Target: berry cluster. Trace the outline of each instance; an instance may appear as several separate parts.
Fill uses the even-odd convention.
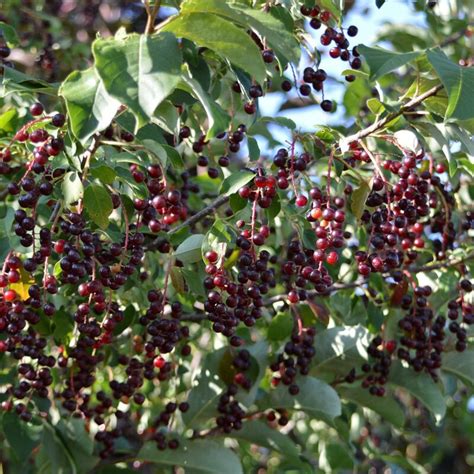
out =
[[[237,346],[242,343],[241,339],[234,335],[236,328],[241,321],[249,328],[263,315],[261,309],[264,305],[263,295],[267,294],[271,287],[275,287],[275,275],[273,269],[267,268],[272,259],[266,250],[261,251],[256,258],[250,238],[252,236],[245,237],[241,235],[237,240],[236,244],[241,249],[237,264],[239,270],[236,281],[231,280],[225,270],[217,265],[219,257],[216,251],[207,252],[206,257],[209,263],[205,268],[208,275],[203,283],[208,292],[204,307],[208,315],[209,320],[213,323],[213,330],[230,338],[230,344]]]
[[[270,366],[270,369],[278,374],[273,376],[272,385],[275,386],[281,382],[288,387],[288,392],[292,395],[297,395],[300,389],[295,381],[297,374],[306,375],[309,373],[311,361],[315,354],[314,342],[315,330],[312,326],[308,328],[301,328],[298,332],[293,334],[290,341],[285,344],[284,352],[277,357],[277,361]]]
[[[446,249],[451,247],[455,235],[453,225],[449,222],[451,216],[442,203],[452,204],[452,196],[445,188],[439,177],[427,170],[422,169],[423,154],[416,156],[412,153],[407,153],[402,161],[386,160],[383,164],[383,168],[396,178],[396,183],[392,183],[383,175],[378,175],[373,179],[372,190],[367,199],[366,206],[374,210],[365,210],[361,218],[366,227],[369,240],[370,253],[363,251],[356,252],[359,273],[366,277],[372,272],[388,272],[401,267],[406,261],[410,263],[416,260],[418,254],[417,250],[425,247],[424,234],[428,225],[431,233],[441,232],[443,236],[438,256],[442,258]],[[439,164],[436,168],[436,173],[444,173],[444,167]],[[435,214],[430,218],[430,209],[435,209]],[[353,149],[358,152],[356,144]]]

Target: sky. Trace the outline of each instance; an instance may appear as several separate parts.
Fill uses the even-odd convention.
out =
[[[409,0],[388,0],[379,10],[375,6],[375,0],[359,0],[354,7],[344,19],[344,28],[355,24],[359,30],[358,34],[355,38],[351,38],[351,45],[364,44],[370,46],[375,45],[376,35],[380,28],[386,23],[403,23],[419,25],[423,25],[425,16],[423,12],[416,12]],[[328,125],[335,124],[341,124],[344,113],[343,107],[331,115],[322,111],[318,105],[306,107],[302,109],[288,109],[281,112],[277,112],[284,99],[284,94],[274,93],[259,99],[260,113],[265,116],[283,115],[296,122],[298,129],[305,131],[314,129],[315,125],[322,124]],[[341,72],[349,66],[341,61],[332,59],[325,55],[320,66],[333,76],[342,78]],[[338,84],[333,81],[327,88],[327,96],[341,103],[344,91],[344,84]],[[329,49],[318,44],[322,30],[312,30],[308,28],[318,45],[318,49]],[[275,130],[279,135],[286,132],[275,126]],[[265,145],[262,140],[261,146]]]

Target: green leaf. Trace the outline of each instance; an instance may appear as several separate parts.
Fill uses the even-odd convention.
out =
[[[272,428],[266,423],[259,420],[252,420],[244,423],[241,429],[232,433],[230,436],[235,439],[247,441],[256,445],[269,448],[277,452],[282,454],[286,457],[298,457],[299,455],[298,448],[289,437]]]
[[[243,4],[233,3],[229,4],[221,0],[186,0],[181,6],[181,14],[198,13],[211,13],[225,17],[247,29],[250,28],[257,32],[266,39],[266,44],[274,50],[277,56],[291,62],[297,63],[299,59],[301,51],[297,42],[292,34],[281,20],[263,11],[248,7]]]
[[[170,268],[170,275],[171,281],[173,286],[176,291],[177,292],[181,294],[186,294],[186,285],[185,280],[182,273],[181,268],[174,266]]]
[[[96,224],[103,229],[107,228],[109,224],[109,217],[113,210],[113,204],[109,192],[105,190],[102,186],[91,184],[85,190],[83,203],[85,209],[93,221]]]
[[[299,394],[295,396],[290,395],[287,386],[280,384],[265,397],[258,402],[258,405],[263,408],[284,408],[301,410],[316,417],[326,420],[331,420],[341,414],[341,403],[336,391],[326,383],[313,377],[307,376],[296,379],[300,390]]]
[[[427,57],[447,90],[449,98],[446,112],[445,119],[451,118],[461,120],[467,120],[474,117],[474,69],[467,67],[461,67],[453,62],[439,49],[427,51]]]
[[[67,173],[66,174],[61,185],[64,202],[66,206],[76,202],[83,197],[83,187],[82,182],[77,172],[72,171]]]
[[[2,432],[18,461],[23,462],[27,461],[38,442],[33,435],[34,434],[31,429],[32,425],[24,422],[20,422],[18,415],[10,412],[3,413],[2,422]]]
[[[225,195],[229,196],[239,191],[239,189],[251,181],[255,177],[255,173],[243,169],[228,176],[222,183],[219,193]]]
[[[454,375],[469,385],[474,386],[474,350],[470,349],[461,353],[453,351],[454,352],[443,353],[443,359],[442,370]]]
[[[109,166],[105,165],[100,165],[90,168],[90,174],[101,181],[104,184],[109,185],[115,181],[117,174],[114,169]]]
[[[84,143],[95,133],[104,129],[110,124],[121,103],[109,95],[105,89],[103,83],[93,67],[83,71],[75,71],[69,75],[60,87],[59,93],[65,100],[68,115],[72,132],[80,142]]]
[[[234,235],[231,229],[221,219],[217,219],[211,228],[207,233],[202,243],[202,255],[205,255],[206,251],[213,250],[218,253],[218,258],[217,265],[222,264],[228,246],[233,240]]]
[[[96,40],[93,45],[93,51],[96,69],[103,82],[108,93],[117,99],[131,110],[137,121],[136,130],[145,125],[152,117],[158,105],[174,90],[178,83],[182,60],[180,48],[175,37],[169,33],[161,33],[155,36],[134,34],[127,37]]]
[[[201,249],[204,238],[204,234],[194,234],[189,237],[183,242],[179,245],[174,254],[175,257],[180,260],[184,263],[192,263],[201,261]]]
[[[24,93],[41,93],[56,96],[57,94],[56,86],[48,83],[47,82],[33,77],[12,68],[3,66],[3,79],[2,81],[3,91],[0,90],[0,95],[3,96],[9,93],[15,92]]]
[[[317,333],[315,339],[314,345],[316,352],[314,359],[314,371],[320,372],[326,370],[332,373],[335,371],[344,375],[352,368],[357,361],[362,361],[367,358],[366,352],[366,348],[369,342],[369,335],[368,330],[364,327],[359,325],[357,326],[335,327]]]
[[[15,46],[19,44],[19,39],[17,34],[14,28],[11,26],[2,21],[0,21],[0,37],[1,35],[5,39],[7,44],[11,47]]]
[[[366,181],[362,181],[358,188],[354,190],[351,196],[351,210],[354,215],[357,219],[361,218],[364,210],[366,201],[370,193],[371,188]]]
[[[1,135],[14,132],[17,120],[18,114],[17,110],[14,108],[6,110],[3,114],[0,115],[0,129]]]
[[[396,53],[379,47],[371,48],[360,44],[358,47],[359,52],[364,56],[369,66],[371,74],[370,76],[372,80],[376,80],[388,73],[403,66],[421,55],[422,51],[415,51],[407,53]]]
[[[141,449],[137,455],[137,459],[151,462],[159,465],[172,466],[181,466],[188,472],[207,474],[220,474],[224,473],[235,474],[243,474],[243,470],[238,457],[233,451],[215,442],[206,440],[195,440],[193,441],[180,441],[180,445],[178,449],[161,451],[157,449],[156,445],[152,443],[148,443]]]
[[[202,47],[206,47],[214,51],[251,75],[258,83],[263,83],[266,73],[266,69],[259,49],[247,33],[243,30],[237,27],[231,22],[211,13],[181,13],[163,27],[162,31],[171,31],[178,37],[189,39]]]
[[[259,159],[260,155],[260,149],[258,145],[258,143],[256,139],[252,137],[248,137],[247,140],[248,145],[249,155],[251,161],[255,161]]]
[[[294,320],[288,312],[279,312],[272,319],[269,326],[267,336],[269,340],[274,341],[278,341],[283,340],[290,336],[294,325]]]
[[[403,411],[399,404],[392,398],[387,396],[387,397],[382,398],[371,395],[368,390],[360,387],[345,387],[341,386],[337,390],[342,399],[348,400],[374,411],[383,417],[387,421],[398,428],[402,428],[405,422],[405,416]]]
[[[444,417],[446,410],[446,406],[444,398],[439,386],[435,383],[429,375],[425,373],[416,373],[411,369],[403,367],[398,361],[393,364],[390,372],[389,381],[392,384],[401,387],[405,389],[425,405],[433,414],[438,422]]]
[[[164,147],[159,143],[152,139],[145,139],[140,141],[147,151],[151,153],[154,157],[158,159],[163,168],[166,168],[167,164],[168,155]]]
[[[373,113],[377,115],[385,111],[385,107],[383,103],[381,102],[376,98],[370,98],[367,102],[367,106],[370,110]]]
[[[219,104],[215,102],[201,86],[199,82],[192,77],[188,68],[182,76],[182,81],[179,87],[198,99],[203,107],[209,122],[209,127],[207,137],[209,139],[214,137],[220,133],[226,130],[230,122],[230,116],[222,108]]]
[[[71,453],[64,443],[54,426],[50,425],[48,422],[44,422],[41,441],[40,449],[36,457],[36,464],[39,472],[45,472],[66,473],[77,474],[78,470]]]

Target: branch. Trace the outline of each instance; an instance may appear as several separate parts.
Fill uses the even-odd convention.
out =
[[[229,196],[223,195],[218,197],[210,204],[206,207],[189,218],[177,226],[169,230],[167,234],[170,236],[180,231],[185,228],[193,225],[198,222],[229,201]],[[162,238],[163,237],[158,237],[147,246],[147,250],[154,250]]]
[[[409,269],[410,273],[415,273],[426,272],[442,268],[448,268],[457,266],[471,260],[474,260],[474,252],[466,254],[466,256],[457,258],[450,261],[445,261],[437,263],[424,265],[425,266],[415,267],[413,269]]]
[[[406,111],[418,105],[428,98],[437,94],[443,87],[443,85],[439,84],[419,96],[414,98],[400,107],[398,111],[389,113],[383,118],[375,122],[367,128],[363,129],[356,133],[347,137],[342,141],[347,144],[352,142],[356,142],[363,138],[364,138],[385,127],[390,122],[401,115]]]
[[[147,14],[147,22],[145,30],[145,32],[148,36],[154,32],[154,26],[155,20],[161,5],[161,0],[156,0],[154,5],[152,9],[150,9],[149,2],[148,0],[145,2],[145,6]]]

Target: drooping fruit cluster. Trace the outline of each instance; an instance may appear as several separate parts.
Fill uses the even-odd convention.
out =
[[[213,330],[231,338],[230,343],[237,346],[241,344],[240,338],[234,335],[236,327],[242,322],[249,328],[263,315],[261,309],[264,305],[263,295],[267,294],[270,288],[275,286],[275,275],[273,269],[267,267],[272,259],[266,250],[260,251],[257,257],[254,253],[254,249],[249,236],[245,237],[240,235],[236,243],[241,250],[237,261],[238,273],[235,282],[223,268],[218,266],[218,253],[212,250],[205,255],[209,262],[205,269],[209,275],[203,283],[208,292],[204,307],[208,315],[209,320],[213,323]]]
[[[275,386],[282,383],[288,387],[288,392],[292,395],[297,395],[299,392],[299,387],[295,380],[298,374],[305,376],[309,373],[311,361],[315,354],[314,341],[314,337],[317,331],[312,327],[304,328],[300,326],[297,331],[292,334],[291,341],[285,343],[284,352],[277,357],[277,361],[269,367],[275,373],[272,380],[272,385]]]
[[[373,180],[372,189],[365,204],[372,210],[365,210],[361,218],[366,227],[369,238],[368,252],[360,251],[356,253],[359,274],[367,276],[372,272],[387,272],[400,268],[402,264],[414,262],[418,256],[418,250],[425,247],[425,232],[442,233],[438,257],[442,258],[446,250],[452,246],[455,234],[453,225],[450,221],[451,215],[447,210],[453,199],[438,176],[423,168],[425,162],[423,154],[416,156],[412,153],[407,153],[401,161],[388,160],[383,163],[383,167],[392,176],[397,178],[394,184],[387,177],[377,174]],[[438,166],[436,173],[444,173],[444,167]]]

